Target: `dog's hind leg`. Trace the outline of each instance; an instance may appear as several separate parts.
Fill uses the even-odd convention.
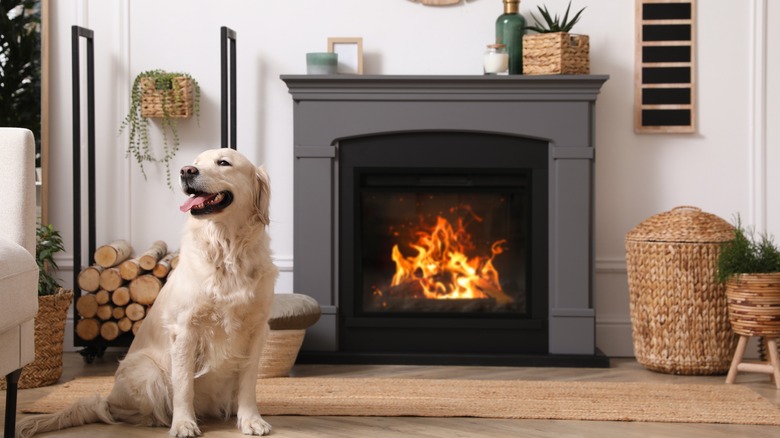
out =
[[[111,414],[117,419],[130,424],[146,426],[169,426],[171,422],[172,409],[171,402],[171,386],[166,374],[155,359],[140,351],[129,354],[121,363],[115,377],[115,382],[111,392],[108,397]]]

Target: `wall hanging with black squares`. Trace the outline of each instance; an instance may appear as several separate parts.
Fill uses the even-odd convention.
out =
[[[695,0],[636,0],[636,43],[634,125],[636,133],[691,133],[696,131],[695,42],[695,13],[696,5]]]

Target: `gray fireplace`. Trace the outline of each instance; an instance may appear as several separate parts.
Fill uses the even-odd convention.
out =
[[[594,104],[606,76],[302,76],[283,76],[294,101],[294,288],[319,300],[323,318],[308,331],[300,357],[307,361],[411,363],[558,364],[560,358],[584,358],[584,363],[603,364],[595,347],[593,204]],[[456,294],[438,282],[447,275],[438,273],[425,280],[420,268],[406,268],[406,276],[416,283],[398,284],[402,266],[426,251],[402,238],[404,234],[431,237],[433,233],[405,230],[416,220],[424,230],[432,229],[437,216],[441,224],[458,223],[466,246],[482,257],[468,255],[470,265],[500,269],[477,278],[481,299],[420,300],[431,294],[420,282],[436,283],[435,293]],[[392,236],[402,239],[391,252]],[[396,275],[383,273],[395,266]],[[412,209],[405,200],[416,199]]]

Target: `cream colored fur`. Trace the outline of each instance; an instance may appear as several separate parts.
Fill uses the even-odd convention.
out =
[[[201,435],[196,417],[230,417],[237,414],[238,428],[246,435],[266,435],[272,427],[258,414],[255,389],[258,363],[268,330],[267,322],[273,298],[273,290],[278,273],[271,259],[266,228],[268,221],[269,183],[265,172],[231,149],[217,149],[204,152],[194,162],[200,191],[212,193],[229,190],[234,196],[233,203],[219,213],[189,217],[182,236],[179,263],[161,291],[116,373],[113,389],[108,396],[81,400],[63,412],[24,418],[19,425],[20,437],[28,437],[36,433],[94,422],[123,422],[140,425],[169,426],[171,437],[191,437]]]

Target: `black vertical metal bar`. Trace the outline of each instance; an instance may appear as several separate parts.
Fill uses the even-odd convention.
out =
[[[80,123],[80,85],[79,40],[79,26],[72,26],[72,137],[73,197],[73,276],[74,300],[79,296],[78,289],[78,274],[81,270],[81,200],[81,163],[80,144],[81,140]],[[74,321],[78,321],[78,316],[74,303]]]
[[[95,89],[94,66],[94,40],[92,32],[90,30],[90,36],[87,40],[87,128],[88,135],[87,144],[88,186],[88,247],[87,258],[92,257],[96,250],[96,186],[95,169],[96,165],[95,148]]]
[[[237,42],[235,32],[231,31],[232,35],[231,41],[230,62],[230,68],[231,72],[230,77],[230,99],[231,103],[230,108],[230,116],[231,122],[230,124],[231,148],[235,150],[237,149],[237,132],[237,90],[236,47]]]
[[[236,32],[222,25],[220,32],[221,46],[221,142],[222,148],[229,147],[233,149],[237,149],[237,143],[236,139],[237,125],[236,110],[237,112],[236,61]],[[230,42],[230,50],[227,49]]]
[[[89,250],[94,254],[95,238],[94,167],[94,148],[95,144],[94,127],[94,51],[93,40],[94,34],[92,30],[77,26],[72,26],[71,38],[72,42],[72,128],[73,204],[73,234],[74,238],[73,259],[73,284],[74,290],[78,290],[78,275],[83,268],[82,257],[81,184],[82,180],[81,163],[81,106],[80,67],[80,36],[87,39],[87,83],[88,150],[88,198],[89,213],[88,218],[88,228]],[[74,321],[78,319],[75,302],[81,294],[74,293]],[[78,341],[77,335],[74,340]]]
[[[221,147],[223,148],[228,147],[228,90],[227,71],[228,65],[227,58],[228,54],[227,49],[227,38],[228,28],[222,25],[220,32],[221,76]]]

